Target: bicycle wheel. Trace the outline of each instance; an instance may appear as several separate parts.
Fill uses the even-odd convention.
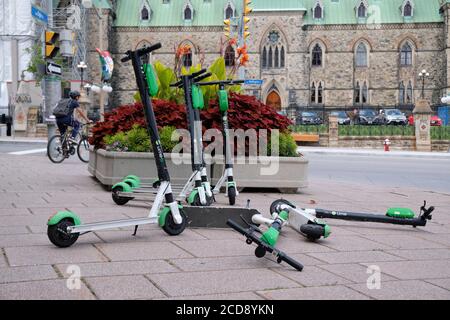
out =
[[[78,156],[81,161],[85,163],[88,163],[89,161],[89,144],[88,139],[84,138],[82,138],[79,143],[77,149]]]
[[[65,154],[64,153],[64,149],[62,145],[61,136],[57,135],[57,136],[52,137],[47,146],[47,155],[50,160],[54,163],[58,164],[63,162],[66,158]]]

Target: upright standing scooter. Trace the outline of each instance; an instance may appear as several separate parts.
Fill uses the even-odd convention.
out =
[[[184,97],[191,104],[186,106],[187,118],[191,141],[191,145],[196,147],[191,149],[191,160],[193,167],[193,172],[184,186],[176,185],[171,187],[178,194],[177,201],[186,201],[189,205],[196,206],[209,206],[212,202],[213,196],[208,178],[203,155],[202,140],[201,126],[198,132],[195,127],[196,121],[195,109],[201,109],[205,106],[202,97],[197,97],[200,92],[192,90],[196,97]],[[139,177],[135,175],[129,175],[112,187],[112,197],[115,203],[119,205],[124,205],[132,200],[139,200],[150,201],[155,193],[155,189],[159,187],[160,181],[156,181],[152,183],[143,183]],[[183,79],[174,86],[183,87],[185,81],[189,83],[194,83],[211,76],[210,72],[205,74],[206,70],[202,70],[187,76],[183,76]]]
[[[155,73],[151,65],[147,65],[145,71],[142,62],[142,57],[149,55],[153,51],[161,48],[161,44],[156,44],[150,47],[140,49],[136,51],[128,51],[126,57],[122,59],[122,62],[132,61],[137,83],[141,97],[147,122],[148,130],[153,149],[160,183],[156,197],[154,201],[148,217],[144,218],[112,221],[88,224],[82,225],[79,217],[73,213],[68,211],[61,211],[49,219],[48,224],[48,236],[51,242],[59,247],[69,247],[75,243],[79,236],[90,232],[115,228],[134,226],[135,230],[134,235],[140,225],[154,224],[158,223],[166,233],[173,236],[181,234],[184,230],[187,224],[187,218],[182,208],[175,200],[173,195],[170,180],[170,176],[167,167],[160,139],[155,116],[152,106],[149,92],[157,91],[157,85]],[[165,199],[166,205],[161,209]]]
[[[171,85],[173,87],[183,88],[184,93],[188,125],[191,138],[191,157],[194,182],[194,187],[187,199],[188,204],[194,206],[210,206],[214,200],[211,185],[208,178],[204,154],[202,124],[201,122],[200,111],[204,109],[204,99],[202,91],[198,86],[199,82],[211,76],[212,75],[204,69],[191,75],[182,75],[180,81]]]
[[[229,205],[235,205],[236,198],[239,194],[236,183],[234,180],[233,165],[233,155],[232,144],[231,142],[228,115],[229,106],[228,93],[225,89],[226,86],[240,85],[246,82],[243,80],[227,80],[225,81],[203,82],[198,83],[199,86],[210,86],[217,85],[219,86],[218,99],[222,122],[222,130],[224,141],[224,151],[225,168],[221,177],[213,190],[213,194],[219,194],[222,187],[226,181],[226,194],[229,200]]]

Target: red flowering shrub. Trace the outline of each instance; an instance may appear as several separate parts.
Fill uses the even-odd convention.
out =
[[[264,104],[256,99],[255,97],[231,93],[229,100],[230,107],[229,116],[230,128],[247,130],[250,129],[278,129],[283,132],[286,132],[291,124],[291,121],[287,117],[280,115],[271,107]],[[105,114],[105,121],[101,123],[97,123],[93,129],[93,135],[89,143],[97,148],[105,148],[103,138],[108,135],[113,135],[121,131],[125,132],[131,130],[133,125],[137,124],[145,127],[146,123],[143,109],[141,104],[134,104],[120,107],[109,113]],[[187,129],[187,123],[185,106],[162,100],[153,100],[153,105],[158,127],[173,126],[179,129]],[[206,110],[202,111],[201,117],[203,122],[204,130],[212,128],[221,130],[222,126],[218,103],[216,100],[211,100],[210,107]]]

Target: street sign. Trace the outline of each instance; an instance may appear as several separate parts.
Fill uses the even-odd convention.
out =
[[[48,74],[61,76],[62,74],[62,67],[59,65],[49,62],[47,62],[46,73]]]
[[[251,79],[249,80],[245,80],[245,84],[248,85],[261,85],[263,84],[263,80]]]
[[[39,8],[33,5],[32,6],[32,12],[31,12],[33,17],[39,21],[45,24],[48,24],[48,14]]]

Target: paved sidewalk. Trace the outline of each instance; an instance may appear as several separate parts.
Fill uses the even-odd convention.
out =
[[[121,207],[116,206],[108,193],[88,174],[86,167],[74,158],[60,165],[53,165],[43,156],[22,156],[0,155],[0,279],[0,299],[239,299],[450,299],[450,194],[403,188],[381,188],[368,184],[362,185],[350,184],[345,187],[328,181],[312,181],[304,193],[284,197],[302,206],[383,212],[389,204],[396,206],[412,206],[416,211],[426,198],[436,209],[431,223],[424,228],[338,221],[329,221],[333,232],[330,238],[316,243],[308,242],[290,228],[286,228],[278,246],[305,265],[304,272],[297,272],[285,264],[277,265],[272,258],[258,259],[253,256],[254,247],[246,245],[244,238],[233,231],[225,230],[188,229],[179,237],[170,237],[154,226],[141,228],[136,238],[131,237],[132,229],[97,232],[82,236],[72,248],[58,249],[49,243],[46,233],[46,223],[49,216],[62,209],[73,210],[86,222],[146,216],[149,207],[141,202]],[[244,193],[238,198],[241,205],[252,198],[252,206],[267,214],[269,203],[283,195],[271,193]],[[369,291],[367,267],[374,265],[381,269],[381,289]],[[82,278],[80,290],[69,290],[66,284],[74,282],[69,279],[74,269],[73,265],[80,268]],[[219,197],[219,203],[225,203],[225,197]]]
[[[49,141],[45,138],[38,138],[18,137],[0,137],[0,144],[4,143],[15,144],[13,143],[22,144],[39,144],[46,143]]]

